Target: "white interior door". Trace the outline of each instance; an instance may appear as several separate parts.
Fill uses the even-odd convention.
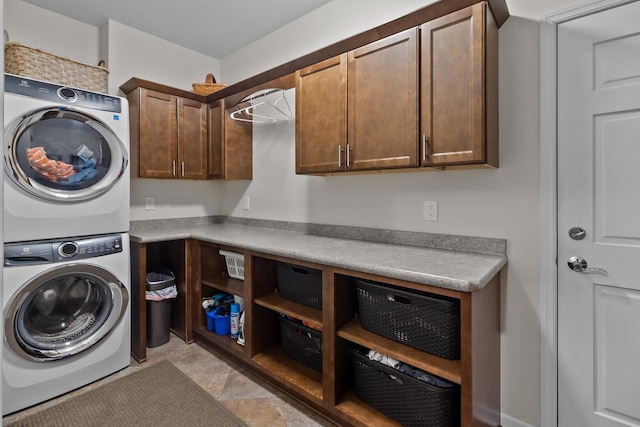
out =
[[[558,425],[587,427],[621,425],[640,426],[640,253],[640,1],[560,24],[558,32]],[[582,240],[568,236],[571,227],[581,227],[585,232]],[[585,268],[584,272],[573,271],[568,264],[570,257],[582,257],[586,263],[575,260],[578,269]]]

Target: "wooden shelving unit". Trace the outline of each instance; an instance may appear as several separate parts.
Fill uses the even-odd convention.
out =
[[[500,365],[499,278],[498,274],[480,291],[469,293],[455,291],[282,257],[189,239],[158,244],[132,246],[138,268],[135,272],[135,280],[144,281],[143,271],[163,265],[175,269],[180,295],[172,329],[188,342],[197,340],[227,355],[305,405],[342,425],[399,426],[396,422],[360,400],[355,393],[350,351],[353,346],[370,348],[459,385],[460,395],[460,427],[498,425],[500,413]],[[356,285],[354,279],[371,280],[411,291],[427,292],[460,300],[460,360],[449,360],[413,348],[370,332],[361,326],[357,311]],[[322,332],[322,373],[312,369],[284,353],[278,312],[293,317]],[[222,292],[242,297],[245,301],[245,346],[240,345],[228,335],[217,335],[207,329],[207,321],[201,299]],[[284,298],[278,292],[277,266],[280,261],[321,271],[322,309],[312,308]],[[233,279],[227,274],[225,258],[218,253],[221,249],[244,254],[245,280]],[[145,312],[136,317],[135,355],[143,362],[145,355],[143,327]],[[135,304],[142,306],[144,286]]]
[[[499,287],[498,275],[481,291],[466,293],[425,286],[348,270],[333,268],[288,258],[218,246],[207,242],[188,241],[187,247],[195,270],[190,276],[195,286],[191,294],[193,336],[242,363],[269,382],[315,410],[344,425],[399,426],[396,422],[360,400],[354,391],[350,350],[354,345],[370,348],[452,382],[460,386],[460,422],[462,427],[488,425],[486,420],[494,416],[497,426],[499,421]],[[361,326],[357,312],[356,286],[353,279],[371,280],[415,291],[429,292],[460,300],[461,356],[459,360],[449,360],[413,348],[370,332]],[[246,346],[241,346],[228,336],[219,336],[207,330],[200,298],[224,291],[245,298],[245,332]],[[315,371],[284,353],[278,313],[294,317],[322,331],[322,372]],[[278,293],[277,264],[283,262],[320,270],[322,274],[322,309],[312,308],[284,298]],[[245,257],[245,281],[227,276],[224,257],[218,254],[220,249],[243,253]],[[483,407],[483,414],[476,413],[478,407]]]

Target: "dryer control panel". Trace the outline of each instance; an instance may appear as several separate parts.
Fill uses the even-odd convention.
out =
[[[60,262],[70,260],[77,260],[91,258],[122,252],[122,237],[119,235],[113,235],[84,238],[73,240],[66,240],[58,239],[54,241],[44,242],[39,241],[5,244],[4,249],[4,266],[13,266],[28,265]]]
[[[122,112],[121,99],[118,97],[84,90],[27,78],[10,74],[5,74],[5,92],[37,98],[71,106],[81,107],[120,113]]]

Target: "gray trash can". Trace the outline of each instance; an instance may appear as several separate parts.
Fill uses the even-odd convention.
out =
[[[151,272],[146,274],[146,297],[147,319],[147,347],[152,348],[160,346],[168,342],[170,338],[171,312],[171,306],[173,301],[177,296],[177,292],[175,284],[175,277],[171,271],[162,269],[161,272]]]

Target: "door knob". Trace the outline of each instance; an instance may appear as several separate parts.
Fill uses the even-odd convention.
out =
[[[574,256],[569,258],[568,263],[569,268],[575,272],[584,273],[595,273],[608,274],[608,271],[601,268],[588,268],[587,261],[583,258]]]

